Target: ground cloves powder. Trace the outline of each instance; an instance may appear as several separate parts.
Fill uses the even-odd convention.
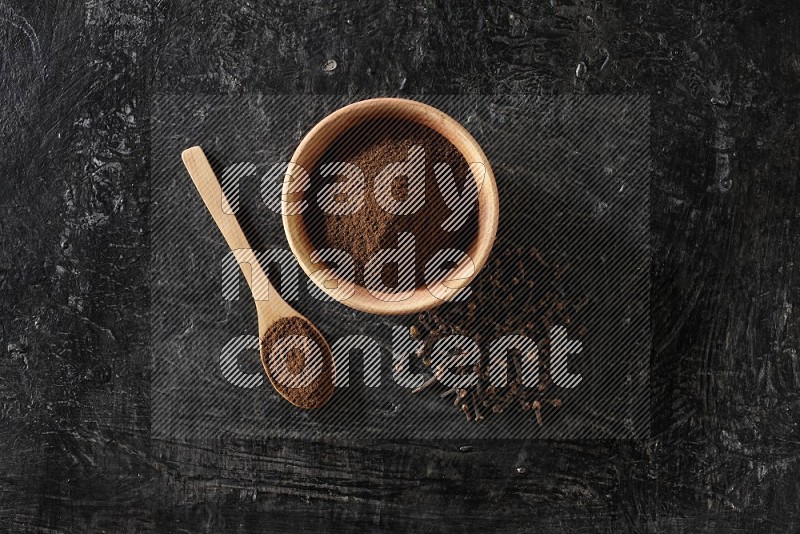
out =
[[[466,253],[477,235],[477,201],[463,223],[451,232],[442,228],[452,211],[442,194],[435,170],[436,164],[449,166],[457,193],[462,194],[467,180],[473,180],[468,162],[453,144],[432,128],[402,119],[377,119],[364,122],[345,131],[323,154],[310,173],[309,204],[303,215],[309,237],[315,249],[334,248],[348,253],[353,260],[356,284],[364,285],[364,267],[379,250],[398,248],[398,235],[410,232],[414,237],[414,287],[423,287],[425,267],[434,254],[444,249],[453,249]],[[407,162],[411,154],[419,154],[421,149],[424,159],[424,177],[417,177],[424,182],[424,202],[419,210],[409,214],[390,213],[379,203],[380,195],[389,195],[398,202],[406,201],[410,193],[410,176],[398,175],[387,191],[376,188],[376,178],[389,165]],[[359,210],[346,214],[332,214],[318,202],[322,189],[347,179],[341,175],[323,175],[324,167],[342,163],[355,165],[364,173],[363,204]],[[381,274],[382,282],[389,287],[398,287],[397,265],[388,263]]]
[[[315,408],[323,405],[332,397],[334,384],[334,367],[332,355],[325,341],[306,319],[298,317],[285,317],[278,320],[267,329],[261,344],[261,359],[270,380],[281,395],[293,404],[302,408]],[[292,349],[273,354],[279,343],[293,340]],[[316,375],[314,379],[302,384],[301,387],[294,387],[293,380],[299,381],[305,371],[309,377]],[[318,357],[311,361],[306,358],[316,346]]]

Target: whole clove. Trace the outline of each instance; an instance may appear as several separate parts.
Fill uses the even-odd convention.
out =
[[[541,403],[537,400],[535,400],[532,404],[532,409],[534,410],[537,423],[540,427],[544,424],[543,423],[541,412]]]

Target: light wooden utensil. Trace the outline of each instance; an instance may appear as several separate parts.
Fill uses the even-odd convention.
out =
[[[254,297],[258,321],[258,334],[262,347],[262,364],[271,383],[280,394],[291,403],[301,408],[313,408],[320,407],[329,400],[332,395],[333,373],[313,382],[312,386],[324,388],[325,392],[307,392],[300,396],[291,394],[284,385],[277,382],[264,355],[263,345],[265,337],[278,320],[289,318],[298,318],[307,324],[324,346],[319,347],[323,359],[322,368],[333,370],[333,361],[330,348],[314,325],[282,299],[269,281],[229,205],[220,185],[203,151],[198,145],[182,152],[182,159],[200,195],[240,266]]]

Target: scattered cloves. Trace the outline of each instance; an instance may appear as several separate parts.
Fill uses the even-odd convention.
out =
[[[549,330],[555,324],[566,325],[580,337],[586,336],[586,327],[580,310],[590,301],[589,297],[567,298],[562,281],[571,266],[561,258],[551,262],[535,247],[523,248],[514,244],[507,244],[496,249],[484,272],[472,283],[473,295],[464,303],[454,302],[433,312],[420,313],[408,331],[410,337],[420,342],[417,354],[423,367],[432,367],[432,352],[435,342],[443,336],[454,334],[468,337],[484,351],[486,344],[500,336],[517,334],[529,337],[538,343],[540,361],[539,383],[535,388],[524,385],[521,355],[512,353],[508,363],[508,382],[502,385],[492,385],[488,357],[473,364],[456,366],[452,373],[463,376],[474,375],[474,384],[464,388],[450,387],[438,394],[442,398],[453,399],[453,404],[461,410],[468,421],[479,422],[493,415],[513,410],[532,411],[539,426],[543,426],[543,407],[560,408],[562,399],[547,398],[553,384],[549,374]],[[434,385],[444,371],[438,371],[414,390],[415,394]]]

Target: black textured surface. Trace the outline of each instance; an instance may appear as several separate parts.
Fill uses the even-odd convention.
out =
[[[796,531],[800,525],[800,356],[798,352],[798,223],[800,21],[795,1],[549,2],[526,7],[507,3],[288,3],[89,0],[0,3],[0,122],[2,337],[0,356],[0,528],[13,531],[280,531],[312,526],[318,531],[401,529],[425,530],[745,532]],[[271,93],[434,93],[649,94],[652,108],[653,384],[653,438],[645,442],[541,442],[473,443],[462,450],[457,443],[283,441],[219,443],[209,446],[150,440],[148,325],[149,99],[153,92]]]

